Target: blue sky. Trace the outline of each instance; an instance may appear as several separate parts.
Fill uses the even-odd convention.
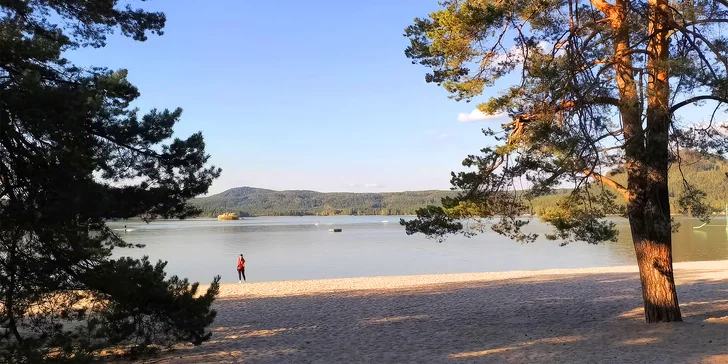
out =
[[[479,131],[487,124],[458,122],[458,114],[471,112],[475,105],[448,100],[445,90],[424,82],[425,69],[411,64],[403,52],[409,41],[401,35],[415,16],[424,16],[438,7],[435,1],[403,0],[333,1],[261,1],[219,0],[202,3],[189,0],[155,0],[144,3],[145,8],[164,11],[168,19],[165,34],[142,43],[119,37],[111,37],[107,48],[81,50],[69,56],[76,64],[129,69],[129,80],[139,87],[142,95],[138,103],[140,109],[183,107],[184,115],[175,132],[182,137],[201,130],[205,136],[212,163],[223,168],[223,175],[212,185],[211,194],[240,185],[277,189],[310,189],[322,191],[393,191],[449,188],[449,171],[460,168],[460,163],[467,154],[476,152],[489,142]]]
[[[151,38],[143,43],[120,37],[111,37],[107,48],[80,50],[69,56],[79,65],[95,65],[128,69],[130,79],[143,93],[137,105],[142,109],[183,107],[183,120],[176,128],[177,135],[183,137],[201,130],[205,136],[212,163],[224,170],[209,192],[216,193],[232,187],[249,186],[276,189],[300,189],[366,192],[449,188],[449,171],[460,170],[462,158],[493,142],[479,132],[484,127],[498,127],[502,119],[479,122],[459,122],[458,113],[471,113],[476,105],[448,99],[445,90],[424,82],[425,69],[411,64],[403,52],[409,41],[401,35],[415,16],[424,16],[437,8],[437,2],[420,0],[280,1],[220,0],[203,2],[188,0],[153,0],[142,4],[148,9],[165,11],[168,20],[164,36]]]

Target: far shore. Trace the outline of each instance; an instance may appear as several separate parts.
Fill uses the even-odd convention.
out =
[[[240,220],[255,218],[287,217],[293,218],[296,217],[319,217],[321,218],[328,217],[380,217],[384,218],[391,217],[415,217],[418,215],[380,215],[375,214],[371,215],[267,215],[245,216],[241,216]],[[217,216],[198,216],[186,219],[187,220],[216,220]],[[683,214],[672,214],[669,216],[678,217],[692,218],[692,216]],[[538,218],[538,215],[531,215],[529,214],[520,216],[519,218]],[[718,213],[714,213],[711,217],[717,217],[726,216],[726,212],[722,212]],[[615,214],[609,214],[605,217],[612,218],[623,218],[623,216]],[[158,219],[155,221],[181,221],[178,219]],[[131,221],[142,220],[139,218],[134,218],[130,219],[118,220],[119,221]]]
[[[383,215],[373,214],[371,215],[267,215],[245,216],[241,216],[241,219],[248,218],[271,217],[340,217],[344,216],[351,217],[358,217],[356,216],[369,217],[377,216],[384,217],[401,217],[414,217],[418,216],[414,214],[392,215]],[[518,217],[522,218],[538,218],[539,216],[535,214],[525,214]],[[670,216],[679,217],[693,217],[686,214],[670,214]],[[726,212],[718,212],[710,215],[716,217],[719,216],[726,216]],[[199,216],[198,219],[213,219],[217,217],[211,216]],[[607,214],[606,217],[623,217],[622,215],[616,214]]]
[[[211,341],[197,347],[184,346],[164,357],[153,359],[153,363],[337,363],[341,362],[398,363],[446,362],[451,363],[527,363],[728,363],[728,261],[675,263],[676,282],[685,323],[644,324],[639,279],[636,266],[408,276],[354,278],[232,284],[223,284],[215,307],[218,312]]]

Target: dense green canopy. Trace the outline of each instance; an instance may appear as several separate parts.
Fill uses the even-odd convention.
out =
[[[188,199],[205,192],[221,171],[209,165],[202,134],[171,140],[174,125],[179,121],[182,110],[152,110],[144,114],[130,105],[141,93],[127,81],[127,71],[76,67],[63,55],[80,47],[103,47],[113,30],[142,42],[151,34],[162,34],[166,16],[120,4],[118,0],[90,1],[58,0],[0,1],[0,6],[0,229],[0,343],[4,360],[26,362],[72,358],[79,361],[110,345],[131,344],[135,347],[170,344],[181,340],[200,344],[211,336],[205,330],[216,314],[209,308],[217,291],[217,278],[208,292],[194,299],[198,287],[176,277],[165,279],[164,263],[152,264],[146,260],[110,260],[111,248],[128,246],[105,225],[105,220],[141,216],[148,220],[158,216],[183,218],[198,212],[187,204]]]

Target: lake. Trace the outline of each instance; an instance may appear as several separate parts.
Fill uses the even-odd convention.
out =
[[[371,276],[479,272],[630,265],[636,263],[627,221],[616,218],[620,232],[619,241],[594,245],[578,242],[562,247],[555,241],[548,241],[542,237],[551,228],[535,219],[529,224],[527,231],[539,233],[541,237],[532,244],[520,244],[490,231],[471,238],[454,236],[440,244],[421,235],[406,236],[397,216],[339,216],[329,217],[306,216],[302,217],[258,217],[235,221],[219,221],[215,219],[165,220],[146,224],[140,221],[113,222],[108,224],[129,243],[146,245],[144,249],[115,248],[114,256],[149,257],[153,260],[168,260],[167,272],[207,284],[216,275],[221,275],[224,283],[237,282],[236,259],[241,252],[246,257],[246,275],[250,282]],[[682,227],[673,237],[674,261],[728,260],[728,237],[725,217],[717,217],[708,225],[698,230],[692,228],[702,224],[695,219],[677,218]],[[330,233],[329,228],[342,228],[340,233]]]

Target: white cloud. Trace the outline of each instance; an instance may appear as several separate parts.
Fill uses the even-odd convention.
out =
[[[497,64],[508,61],[520,63],[524,60],[525,56],[523,48],[519,46],[513,46],[505,53],[498,53],[492,56],[491,62],[494,64]],[[541,49],[544,54],[548,54],[552,52],[555,45],[545,40],[542,40],[537,43],[537,47]],[[556,57],[565,55],[565,50],[561,48],[555,52]]]
[[[362,185],[367,188],[372,188],[383,187],[385,186],[375,183],[369,183]]]
[[[547,54],[552,53],[555,45],[545,40],[543,40],[538,43],[538,47],[540,47],[543,52]],[[565,54],[565,50],[563,46],[562,46],[555,52],[555,56],[559,57],[564,55]]]
[[[483,113],[480,110],[476,109],[469,113],[459,113],[457,119],[461,122],[467,122],[490,121],[505,121],[508,119],[508,115],[505,112],[493,115],[487,115]]]
[[[544,40],[540,40],[542,41],[539,41],[538,46],[544,53],[548,53],[552,51],[553,49],[553,44],[552,44],[549,42]]]
[[[702,122],[695,123],[693,127],[696,129],[702,129],[706,130],[710,129],[713,131],[723,135],[724,136],[728,136],[728,120],[720,123],[714,122],[706,122],[704,121]]]
[[[449,135],[446,133],[442,133],[438,135],[437,138],[440,139],[444,139],[448,137]]]
[[[524,58],[523,51],[522,53],[522,48],[514,46],[509,49],[507,53],[498,53],[494,54],[490,60],[491,64],[499,64],[505,62],[522,62]]]

